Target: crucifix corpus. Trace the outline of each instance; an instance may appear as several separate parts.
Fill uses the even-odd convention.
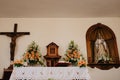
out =
[[[17,32],[17,24],[14,24],[14,32],[0,32],[0,35],[5,35],[11,38],[10,47],[10,61],[13,62],[14,60],[15,51],[16,43],[16,39],[21,36],[25,35],[29,35],[31,33],[29,32]]]

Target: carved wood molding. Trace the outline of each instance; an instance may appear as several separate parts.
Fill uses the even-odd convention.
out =
[[[120,66],[120,64],[88,64],[89,67],[94,68],[96,67],[97,68],[104,70],[108,70],[112,68],[119,68]]]

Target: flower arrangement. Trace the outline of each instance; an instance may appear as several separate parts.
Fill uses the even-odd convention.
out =
[[[68,49],[67,48],[64,60],[69,62],[74,66],[86,67],[86,61],[82,54],[80,54],[78,47],[78,45],[73,42],[75,41],[71,41],[69,44]]]
[[[33,41],[29,46],[28,44],[28,49],[27,50],[24,54],[23,56],[23,60],[29,64],[27,65],[33,65],[37,64],[44,65],[44,61],[40,52],[39,46]]]
[[[15,60],[13,64],[14,64],[15,67],[19,67],[23,66],[23,61],[21,60]]]

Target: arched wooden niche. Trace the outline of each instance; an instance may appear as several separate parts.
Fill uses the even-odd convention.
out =
[[[117,46],[116,39],[114,32],[107,26],[100,23],[98,23],[94,25],[89,28],[86,34],[86,38],[87,50],[88,62],[88,66],[92,67],[92,68],[96,67],[100,69],[105,70],[109,69],[113,67],[118,68],[120,66],[119,61],[119,57],[118,50]],[[98,44],[103,43],[100,45]]]

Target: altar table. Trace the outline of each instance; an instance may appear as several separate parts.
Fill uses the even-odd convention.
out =
[[[90,78],[88,71],[88,69],[83,67],[84,68],[76,67],[15,67],[13,70],[12,74],[11,75],[10,80],[89,80]]]

